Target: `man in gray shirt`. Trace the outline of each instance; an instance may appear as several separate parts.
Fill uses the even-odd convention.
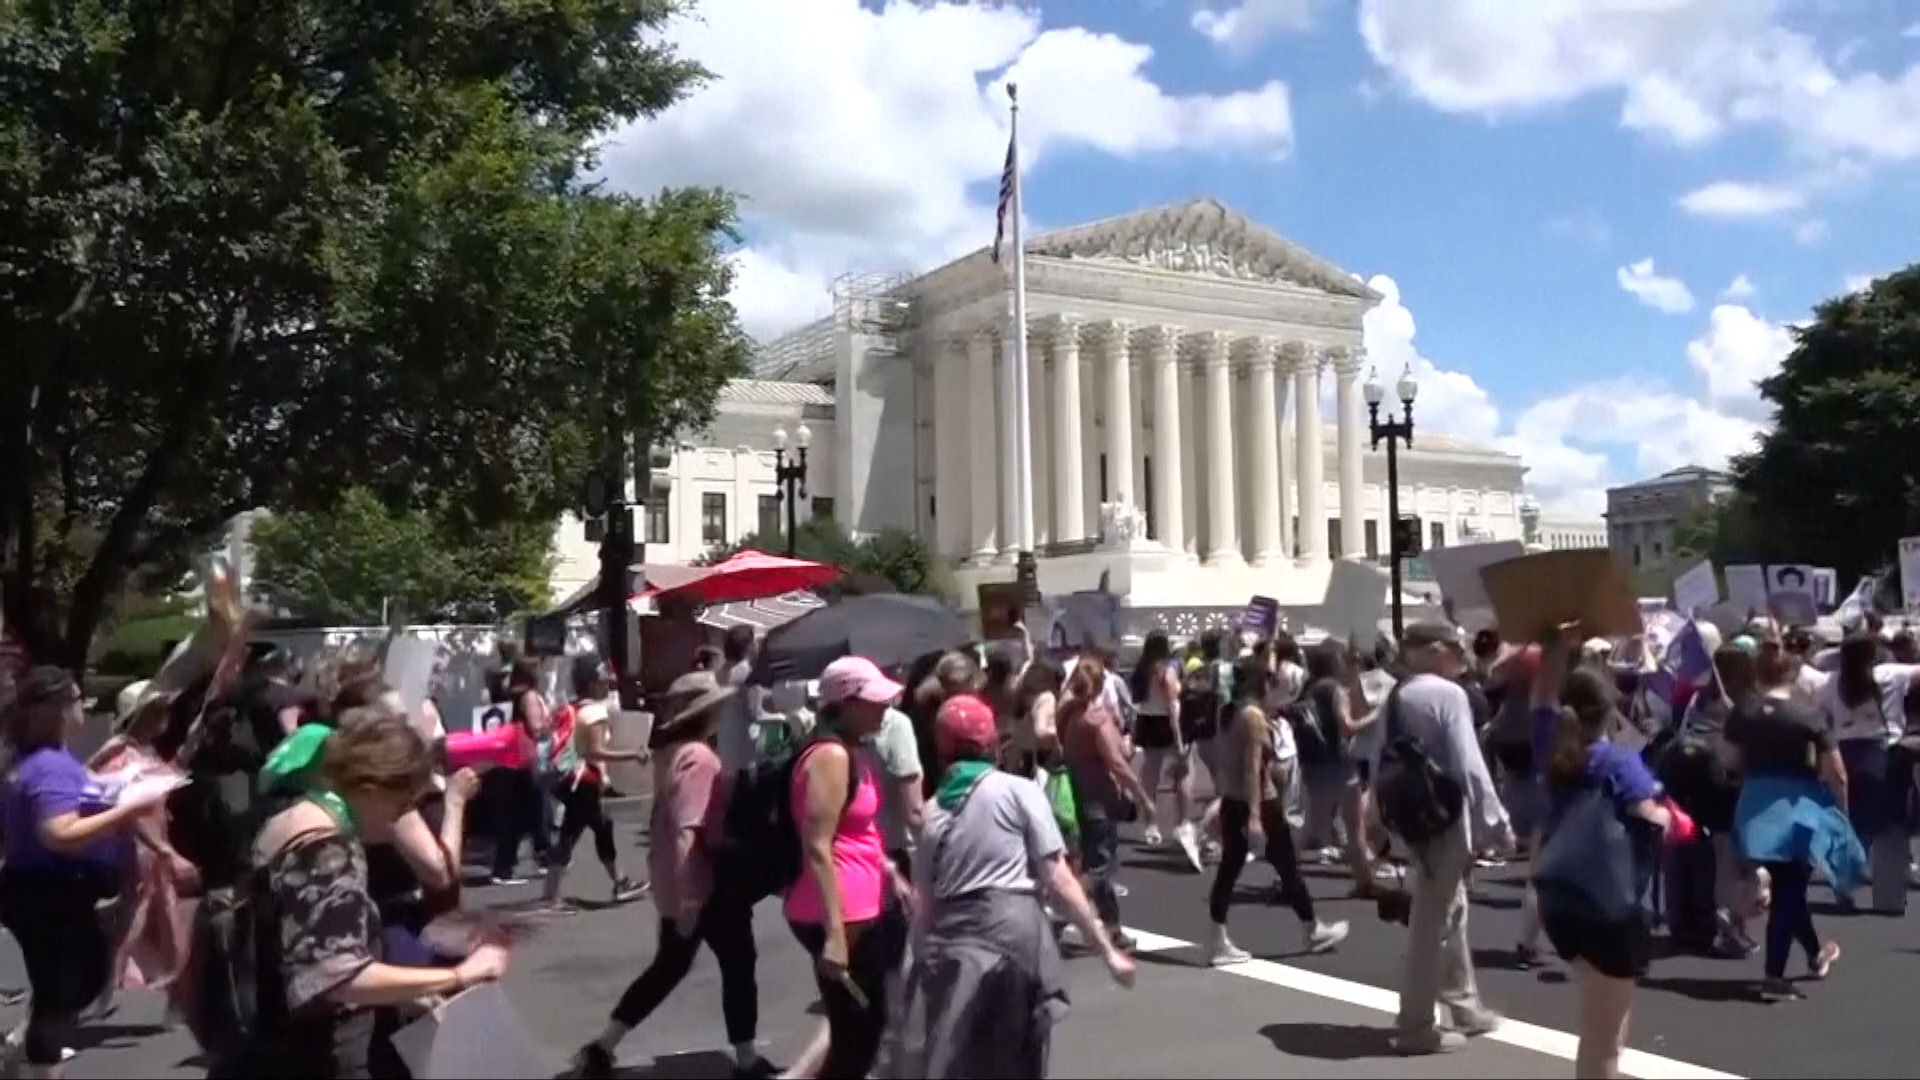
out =
[[[1456,628],[1447,623],[1423,622],[1405,628],[1400,656],[1408,674],[1389,707],[1393,710],[1391,739],[1404,736],[1417,742],[1437,768],[1458,782],[1465,797],[1460,825],[1421,845],[1409,845],[1411,906],[1405,978],[1402,987],[1395,1048],[1402,1054],[1428,1054],[1459,1048],[1467,1038],[1492,1031],[1501,1019],[1479,999],[1469,946],[1467,877],[1476,850],[1488,845],[1511,850],[1512,831],[1482,755],[1467,694],[1457,681],[1465,655]],[[1445,1014],[1436,1018],[1436,1004]]]

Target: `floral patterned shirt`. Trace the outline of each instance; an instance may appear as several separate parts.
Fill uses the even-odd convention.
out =
[[[311,837],[297,837],[269,860],[267,875],[280,923],[280,956],[288,1010],[296,1013],[308,1009],[377,960],[381,920],[368,890],[366,853],[359,843],[350,837],[329,833]]]

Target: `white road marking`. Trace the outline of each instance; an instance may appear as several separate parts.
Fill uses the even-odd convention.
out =
[[[1271,961],[1257,959],[1212,970],[1391,1015],[1397,1014],[1399,1005],[1397,992]],[[1484,1039],[1572,1062],[1576,1057],[1578,1037],[1565,1032],[1509,1018]],[[1743,1080],[1737,1075],[1630,1048],[1624,1051],[1619,1064],[1624,1075],[1642,1080]],[[1161,953],[1183,949],[1200,949],[1194,943],[1128,926],[1138,952]]]

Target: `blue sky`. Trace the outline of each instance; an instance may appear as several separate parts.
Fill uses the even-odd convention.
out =
[[[1061,0],[1017,4],[834,0],[704,0],[700,20],[675,28],[677,43],[715,70],[717,82],[663,117],[623,132],[608,148],[608,174],[641,190],[663,183],[722,183],[745,195],[748,227],[737,303],[755,332],[769,333],[828,307],[827,282],[844,270],[921,270],[988,241],[1005,123],[1001,81],[1022,83],[1027,214],[1035,227],[1066,225],[1196,196],[1212,195],[1396,295],[1368,326],[1368,348],[1383,365],[1412,363],[1428,388],[1432,422],[1524,455],[1536,493],[1552,510],[1595,513],[1604,486],[1691,461],[1719,465],[1767,422],[1751,383],[1778,366],[1790,323],[1861,277],[1913,262],[1920,219],[1920,2],[1808,0]]]

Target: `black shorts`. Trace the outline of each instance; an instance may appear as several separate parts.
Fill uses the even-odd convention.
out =
[[[1620,979],[1638,979],[1647,973],[1652,959],[1653,934],[1645,916],[1636,916],[1623,922],[1612,922],[1581,916],[1542,910],[1542,929],[1559,957],[1566,961],[1581,960],[1604,976]]]
[[[1143,749],[1154,750],[1171,749],[1175,743],[1174,732],[1171,718],[1166,714],[1151,714],[1142,712],[1137,715],[1134,739],[1137,746]]]

